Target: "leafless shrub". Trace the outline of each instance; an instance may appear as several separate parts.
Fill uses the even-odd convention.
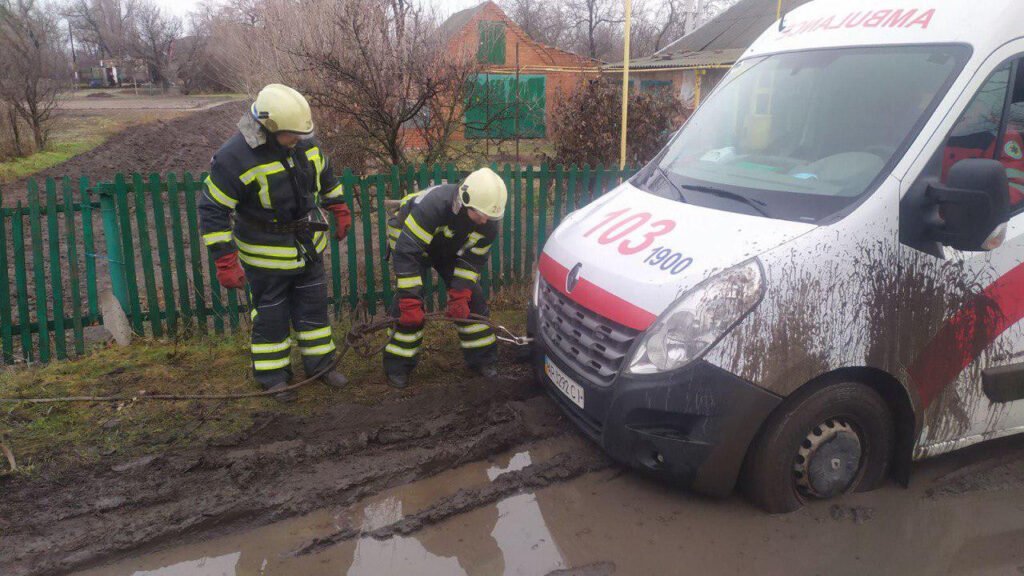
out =
[[[0,98],[8,107],[8,125],[15,136],[15,148],[20,153],[27,153],[21,142],[16,115],[29,126],[36,150],[42,150],[46,145],[59,91],[66,85],[69,72],[65,55],[61,48],[62,39],[56,14],[37,5],[35,0],[0,0]]]
[[[606,80],[594,80],[567,99],[555,114],[552,138],[557,161],[567,164],[618,164],[620,151],[621,111],[621,87]],[[645,163],[656,155],[688,112],[678,100],[664,90],[642,93],[635,91],[630,95],[627,148],[627,163],[633,165]]]

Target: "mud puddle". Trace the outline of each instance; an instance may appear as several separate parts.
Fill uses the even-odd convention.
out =
[[[584,442],[528,378],[504,378],[497,382],[485,379],[468,379],[443,389],[427,390],[373,406],[340,403],[313,417],[272,415],[243,434],[216,439],[203,449],[157,454],[130,461],[112,461],[36,477],[8,478],[0,488],[0,574],[14,576],[60,574],[172,546],[203,542],[308,514],[319,509],[344,509],[397,487],[458,470],[474,462],[552,438],[569,437],[581,447],[487,480],[486,469],[477,475],[485,482],[474,490],[465,490],[469,483],[457,477],[445,482],[457,490],[445,498],[432,495],[430,513],[410,518],[411,505],[404,505],[402,523],[383,527],[375,536],[407,535],[472,509],[486,506],[515,493],[538,488],[608,466],[607,460],[592,446]],[[308,543],[304,558],[362,538],[364,522],[353,520],[320,535],[322,540]]]
[[[150,575],[154,576],[272,574],[360,574],[373,575],[397,573],[435,574],[502,573],[505,568],[517,567],[522,574],[542,574],[564,565],[534,493],[515,494],[411,535],[378,539],[367,534],[309,554],[301,551],[309,542],[331,536],[352,525],[367,533],[393,526],[404,518],[429,509],[439,501],[459,493],[492,485],[495,481],[569,452],[591,452],[592,446],[573,434],[541,441],[530,446],[444,472],[430,478],[384,492],[346,508],[319,510],[309,515],[211,541],[164,551],[79,573],[84,576]]]
[[[443,511],[452,498],[475,493],[570,454],[590,452],[587,443],[574,436],[561,436],[503,454],[487,462],[472,463],[405,486],[394,488],[347,506],[320,510],[305,516],[257,529],[138,557],[85,572],[80,575],[195,576],[416,574],[431,575],[789,574],[973,574],[1024,574],[1024,439],[1007,439],[916,465],[910,489],[891,484],[875,492],[852,495],[835,502],[818,502],[788,516],[765,516],[738,497],[714,501],[677,491],[616,468],[603,467],[573,480],[504,495],[496,501],[402,531],[403,520]],[[337,534],[356,534],[353,538],[337,540]],[[334,542],[320,547],[310,543]]]

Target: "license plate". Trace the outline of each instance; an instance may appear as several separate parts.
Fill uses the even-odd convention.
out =
[[[549,358],[545,358],[545,363],[544,368],[547,375],[558,389],[568,398],[574,403],[582,409],[584,408],[584,390],[581,386],[574,382],[567,376],[556,366],[552,362]]]

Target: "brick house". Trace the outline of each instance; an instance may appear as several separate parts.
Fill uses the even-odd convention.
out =
[[[545,138],[553,112],[565,97],[573,92],[584,79],[600,76],[600,62],[534,41],[492,1],[486,1],[474,7],[453,14],[440,27],[439,31],[445,43],[447,55],[456,58],[474,58],[482,68],[470,90],[464,114],[466,122],[458,139],[508,139],[516,136],[516,126],[520,138]]]

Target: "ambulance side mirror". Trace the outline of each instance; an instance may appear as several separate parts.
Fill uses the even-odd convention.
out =
[[[925,194],[924,213],[924,233],[927,239],[963,251],[979,251],[993,249],[1001,243],[1009,213],[1009,185],[1005,167],[996,160],[980,159],[962,159],[949,169],[946,183],[930,183]]]

